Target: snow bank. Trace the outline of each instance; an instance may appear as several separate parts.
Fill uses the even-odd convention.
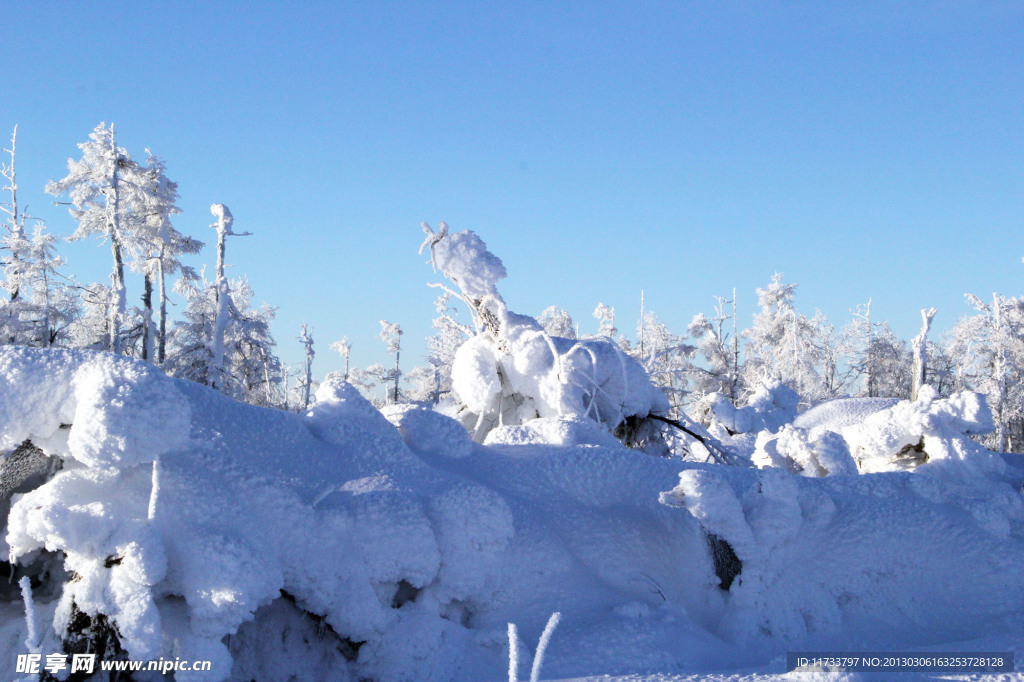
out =
[[[351,386],[335,379],[324,381],[308,414],[297,415],[240,404],[199,385],[168,379],[143,363],[101,354],[2,348],[0,354],[5,409],[0,414],[0,433],[9,449],[31,437],[65,460],[62,471],[13,502],[6,537],[11,558],[48,581],[39,591],[40,613],[51,619],[40,648],[54,652],[108,623],[124,652],[108,649],[106,657],[212,659],[213,674],[178,674],[177,679],[283,679],[274,672],[289,669],[311,679],[478,680],[506,665],[506,623],[514,619],[530,637],[559,605],[597,617],[602,632],[613,629],[602,614],[625,604],[657,604],[652,584],[681,603],[706,601],[702,588],[689,586],[688,569],[708,573],[707,557],[684,549],[699,531],[693,521],[658,506],[655,495],[679,469],[623,449],[595,424],[563,429],[601,443],[600,453],[545,447],[524,461],[516,448],[494,451],[472,443],[456,422],[418,407],[391,407],[383,416]],[[619,523],[660,529],[626,543],[605,528],[605,510],[612,495],[621,509]],[[648,481],[641,471],[653,463],[661,475]],[[266,640],[275,640],[275,663],[268,663]],[[549,667],[559,665],[557,640],[549,653]],[[64,565],[47,579],[41,566],[55,563]],[[628,475],[645,492],[622,486]],[[18,647],[0,657],[12,665]],[[536,507],[546,497],[552,508]],[[552,525],[551,509],[562,518]]]
[[[1008,628],[1024,606],[1024,551],[1018,535],[1024,515],[1020,492],[1004,480],[965,481],[928,473],[804,478],[776,469],[702,468],[682,472],[678,486],[661,496],[664,504],[685,509],[708,531],[729,542],[743,568],[730,589],[730,597],[719,632],[734,641],[774,639],[812,646],[896,650],[901,646],[967,639],[988,628]]]
[[[930,465],[909,473],[805,478],[776,468],[761,470],[688,464],[626,450],[592,419],[545,418],[492,429],[486,444],[473,443],[454,421],[419,407],[391,406],[382,414],[337,377],[322,383],[315,407],[301,416],[239,404],[204,387],[162,377],[144,364],[103,354],[0,348],[0,433],[8,450],[30,439],[65,466],[30,491],[13,497],[6,538],[18,575],[33,576],[41,652],[55,652],[104,631],[125,650],[107,646],[106,657],[210,659],[211,674],[177,674],[177,680],[502,680],[508,665],[508,623],[516,623],[524,668],[552,612],[564,614],[544,658],[544,678],[659,672],[703,672],[766,665],[794,646],[841,644],[866,648],[946,642],[991,633],[1014,632],[1024,593],[1020,473],[992,467],[964,477]],[[984,423],[966,399],[927,407],[938,430]],[[25,627],[0,628],[0,665],[12,670],[25,638]],[[742,568],[726,590],[710,537],[730,547]],[[0,602],[7,614],[22,612],[16,586]],[[813,450],[817,441],[790,437]]]

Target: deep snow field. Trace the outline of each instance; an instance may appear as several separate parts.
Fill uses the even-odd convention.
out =
[[[887,679],[873,674],[786,673],[786,651],[1015,651],[1019,670],[1024,662],[1024,468],[1016,456],[992,453],[966,437],[992,421],[974,393],[941,400],[926,390],[916,403],[827,405],[780,430],[743,441],[759,468],[687,462],[626,449],[595,421],[551,417],[493,429],[481,445],[457,421],[422,407],[395,404],[378,411],[350,385],[329,374],[308,413],[301,415],[243,405],[200,385],[168,378],[146,364],[110,354],[0,347],[0,437],[9,455],[0,472],[5,511],[10,500],[5,539],[15,571],[3,597],[0,677],[13,679],[17,654],[52,653],[105,638],[107,657],[210,659],[211,673],[177,673],[175,680],[503,681],[509,679],[509,623],[516,624],[519,679],[527,680],[538,641],[551,613],[562,614],[544,656],[541,679],[613,681]],[[708,538],[727,544],[739,569],[725,590]],[[891,455],[919,442],[931,457],[911,469]],[[953,675],[899,674],[896,679],[971,679]],[[31,578],[30,620],[18,583]]]

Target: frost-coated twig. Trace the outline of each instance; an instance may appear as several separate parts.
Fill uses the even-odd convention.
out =
[[[545,652],[555,629],[560,621],[561,616],[561,612],[554,612],[549,619],[539,641],[537,650],[535,654],[531,673],[530,682],[539,682],[539,677]]]
[[[31,588],[30,578],[26,575],[21,578],[19,582],[21,589],[25,610],[25,616],[27,628],[27,637],[25,642],[26,646],[30,652],[37,652],[39,643],[37,637],[36,622],[34,604]]]
[[[710,436],[701,436],[680,421],[655,414],[647,414],[648,418],[665,423],[678,429],[698,440],[708,451],[717,463],[736,466],[750,466],[738,457],[716,439]]]
[[[509,682],[518,682],[518,668],[519,664],[518,655],[518,638],[516,625],[513,623],[508,623],[509,654],[509,663],[508,678]]]
[[[147,518],[151,523],[155,516],[159,491],[159,455],[153,461],[152,465],[151,492],[149,500],[148,513]]]

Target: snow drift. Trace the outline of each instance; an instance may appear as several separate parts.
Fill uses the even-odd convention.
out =
[[[545,678],[653,672],[700,672],[766,665],[793,647],[843,643],[856,647],[923,646],[1018,630],[1024,602],[1024,551],[1019,468],[990,453],[916,471],[806,478],[778,469],[741,469],[655,458],[622,447],[592,420],[555,417],[492,429],[488,445],[478,444],[453,420],[417,406],[392,406],[380,413],[346,382],[326,381],[309,413],[298,415],[240,404],[202,386],[168,378],[143,363],[100,353],[0,348],[0,440],[9,453],[0,480],[27,439],[43,451],[11,500],[6,540],[16,573],[33,577],[38,640],[29,642],[19,595],[7,595],[0,665],[14,671],[14,657],[30,648],[49,654],[106,638],[106,658],[181,658],[213,660],[212,673],[176,675],[178,680],[505,680],[508,656],[508,622],[517,624],[519,658],[527,664],[549,615],[563,613],[543,662]],[[737,561],[727,586],[717,548],[724,542]]]

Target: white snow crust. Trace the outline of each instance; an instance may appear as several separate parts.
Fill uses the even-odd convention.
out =
[[[0,436],[7,451],[28,439],[64,463],[52,479],[12,499],[5,540],[21,571],[49,562],[63,565],[35,595],[40,651],[57,652],[72,607],[111,618],[131,659],[211,659],[212,673],[176,675],[176,680],[274,680],[483,681],[508,679],[508,623],[516,623],[521,670],[527,668],[551,613],[563,614],[544,657],[543,679],[784,679],[784,652],[796,649],[922,650],[963,645],[1020,648],[1024,607],[1024,470],[1017,461],[970,445],[963,433],[986,426],[985,405],[968,395],[898,404],[834,432],[813,423],[776,436],[783,454],[807,449],[830,475],[796,475],[782,467],[742,468],[657,458],[624,448],[594,421],[563,414],[492,429],[486,443],[474,443],[456,421],[419,407],[393,406],[381,413],[338,377],[323,381],[314,408],[301,415],[243,405],[200,385],[169,379],[142,363],[99,353],[0,348]],[[0,602],[0,666],[12,672],[27,635],[19,594]],[[867,464],[918,435],[932,459],[913,470],[862,474]],[[728,542],[743,566],[729,590],[721,589],[707,534]],[[849,467],[862,451],[860,475]]]

